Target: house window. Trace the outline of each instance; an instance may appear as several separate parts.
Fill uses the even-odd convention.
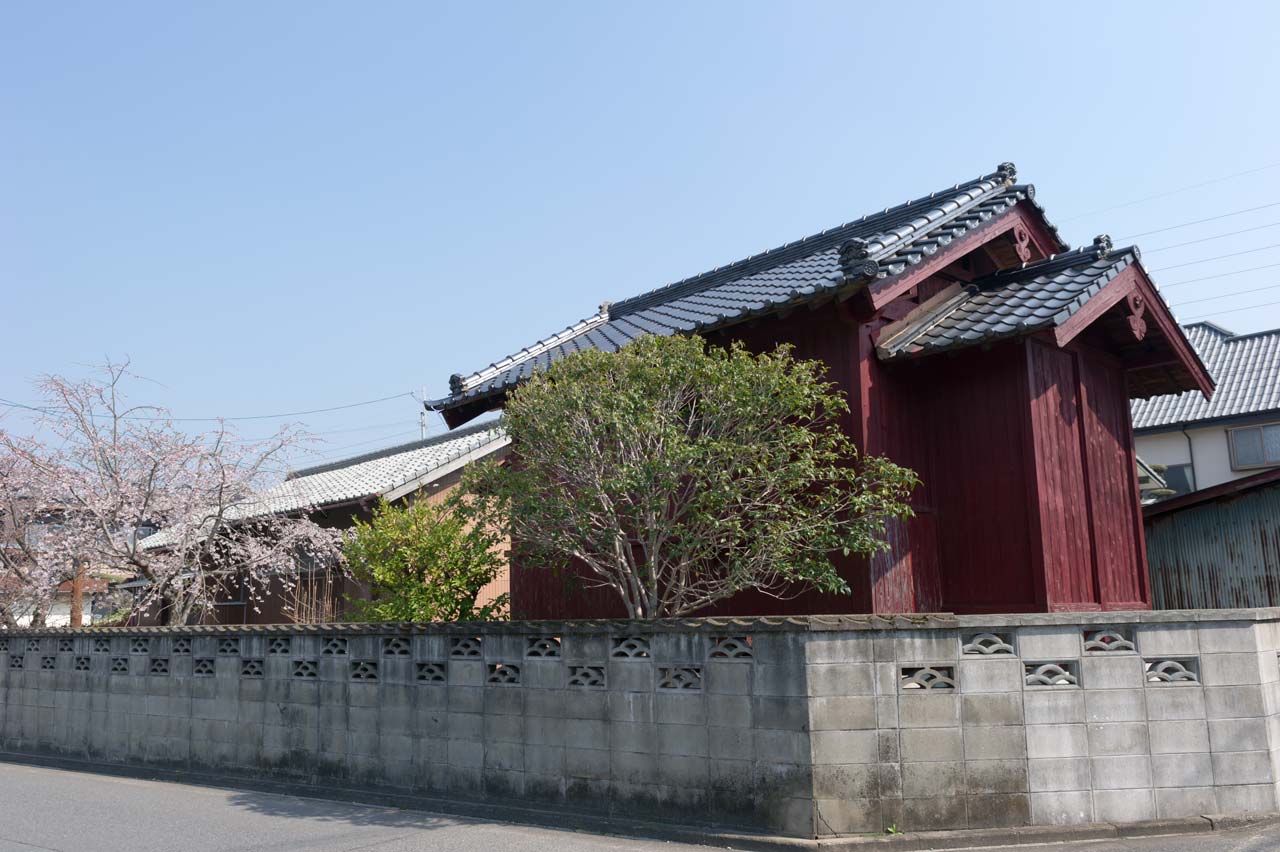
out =
[[[1280,465],[1280,423],[1231,429],[1228,433],[1232,459],[1232,467],[1237,470]]]
[[[1192,479],[1192,465],[1188,464],[1169,465],[1162,475],[1168,488],[1178,494],[1185,494],[1194,490]]]

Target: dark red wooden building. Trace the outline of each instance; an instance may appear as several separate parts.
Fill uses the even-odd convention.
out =
[[[643,334],[698,333],[714,341],[740,339],[756,350],[791,342],[800,356],[821,359],[849,398],[853,413],[848,426],[863,452],[884,455],[915,470],[923,481],[913,500],[917,516],[891,530],[892,551],[871,560],[847,559],[839,567],[855,592],[851,597],[806,594],[785,602],[746,592],[716,609],[721,613],[912,612],[990,612],[1144,609],[1151,603],[1128,400],[1194,389],[1209,395],[1213,383],[1144,270],[1136,247],[1116,249],[1106,237],[1070,251],[1009,163],[995,173],[627,300],[602,306],[599,313],[472,375],[451,377],[449,397],[434,403],[453,427],[502,404],[505,394],[533,371],[580,348],[617,349]],[[579,590],[539,568],[512,564],[512,613],[533,618],[620,616],[622,606],[606,592]]]

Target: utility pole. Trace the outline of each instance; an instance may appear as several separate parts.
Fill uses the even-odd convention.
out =
[[[421,387],[420,406],[420,433],[421,439],[425,441],[427,437],[428,424],[426,406],[425,408],[426,392],[425,386]]]

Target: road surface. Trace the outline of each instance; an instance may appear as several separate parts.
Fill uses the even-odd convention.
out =
[[[328,801],[144,780],[0,763],[0,852],[333,852],[646,852],[707,852],[708,847],[602,836]],[[1035,852],[1273,852],[1280,849],[1280,826],[1240,832],[1035,846]]]

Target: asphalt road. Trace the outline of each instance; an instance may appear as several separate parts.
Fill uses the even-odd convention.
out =
[[[611,850],[615,852],[706,852],[708,847],[601,836],[310,799],[90,774],[0,763],[0,852],[296,852],[576,852]],[[1035,846],[1036,852],[1273,852],[1280,849],[1280,826],[1241,832]]]

